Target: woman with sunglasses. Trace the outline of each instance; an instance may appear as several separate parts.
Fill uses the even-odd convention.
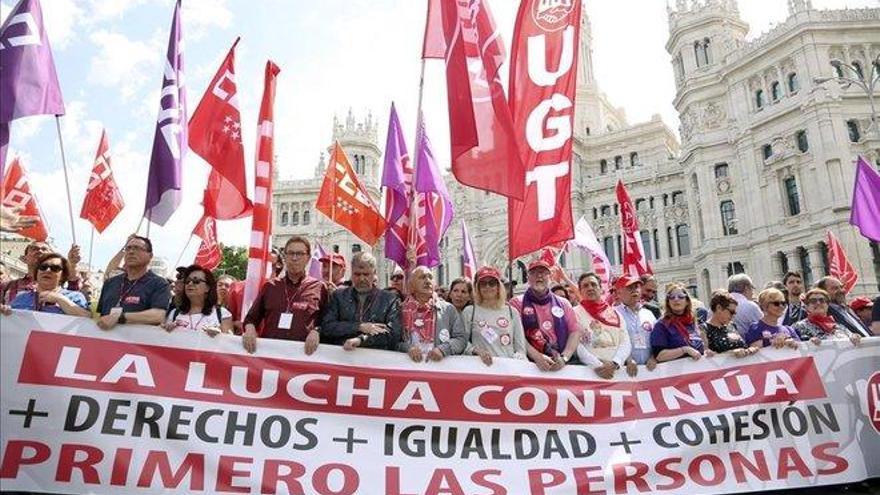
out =
[[[651,344],[652,350],[658,362],[670,361],[687,356],[695,360],[700,359],[704,352],[704,343],[696,326],[691,299],[684,285],[679,283],[672,283],[666,286],[666,296],[663,318],[657,321],[651,333]]]
[[[519,312],[507,303],[506,292],[500,272],[495,268],[486,266],[479,269],[475,276],[475,303],[464,308],[462,316],[466,331],[470,336],[470,351],[479,356],[484,364],[491,365],[494,357],[521,359],[527,359],[527,344]]]
[[[825,290],[814,288],[807,292],[804,297],[806,307],[807,317],[793,325],[794,330],[800,335],[801,339],[810,341],[819,346],[823,340],[834,339],[848,339],[855,345],[859,345],[861,336],[857,334],[852,333],[833,319],[828,313],[830,298],[829,294]]]
[[[727,291],[719,290],[713,293],[709,303],[712,315],[708,320],[700,326],[704,339],[708,346],[708,351],[719,354],[729,353],[736,357],[745,357],[758,352],[757,348],[749,347],[737,331],[731,326],[738,303]]]
[[[85,317],[90,317],[87,300],[82,293],[65,289],[61,286],[67,281],[69,274],[68,261],[61,255],[57,253],[48,253],[41,256],[34,267],[31,275],[36,282],[33,290],[19,292],[11,303],[10,308]],[[9,314],[9,307],[2,307],[0,310],[5,314]]]
[[[229,310],[220,306],[218,300],[216,282],[211,272],[198,265],[191,265],[182,272],[184,287],[179,307],[172,310],[169,314],[167,320],[162,326],[167,332],[180,328],[205,332],[212,337],[219,333],[232,333],[232,316]]]
[[[768,288],[761,291],[758,296],[758,304],[763,313],[763,317],[751,325],[745,336],[746,343],[752,347],[757,348],[767,347],[771,345],[776,348],[788,347],[797,348],[800,338],[793,328],[779,323],[783,320],[788,305],[787,298],[783,292],[776,288]]]

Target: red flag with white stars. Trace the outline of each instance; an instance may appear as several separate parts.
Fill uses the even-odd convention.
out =
[[[204,206],[206,214],[221,220],[226,220],[246,217],[252,213],[252,202],[247,198],[246,189],[243,148],[241,138],[242,130],[234,68],[234,51],[239,39],[236,39],[203,96],[189,123],[189,145],[192,150],[210,164],[212,169],[204,196]]]
[[[341,147],[337,141],[330,159],[320,193],[315,207],[338,224],[345,228],[370,245],[374,245],[385,231],[386,222],[374,201],[360,182]]]
[[[124,207],[124,201],[116,183],[111,168],[111,157],[109,149],[109,142],[106,132],[103,130],[85,197],[82,205],[80,217],[89,221],[99,233],[102,233]]]

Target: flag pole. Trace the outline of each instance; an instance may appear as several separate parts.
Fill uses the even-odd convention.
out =
[[[181,252],[174,265],[175,269],[178,266],[186,250],[190,244],[194,236],[194,235],[192,232]]]
[[[142,216],[136,229],[135,234],[139,236],[140,230],[146,217]]]
[[[333,183],[333,199],[331,205],[331,218],[332,224],[336,225],[335,212],[335,207],[337,194],[336,165],[340,153],[344,153],[338,141],[334,145],[334,157],[330,160],[333,164],[333,170],[330,171],[333,175],[332,185]],[[332,243],[331,245],[331,252],[329,257],[328,268],[327,282],[331,284],[332,262]],[[320,258],[319,260],[319,266],[320,264]]]
[[[413,266],[409,266],[404,270],[405,278],[405,284],[408,280],[408,272],[414,268],[417,264],[418,255],[417,248],[419,227],[417,214],[418,200],[418,194],[416,191],[415,181],[417,176],[419,151],[419,136],[422,124],[422,111],[424,87],[424,78],[426,62],[425,58],[421,58],[421,63],[419,81],[416,126],[416,132],[414,136],[415,141],[413,151],[413,178],[411,202],[409,210],[409,236],[407,254],[407,265],[411,264],[408,255],[411,248],[414,254]]]
[[[93,242],[94,240],[95,228],[93,224],[91,231],[89,247],[89,251],[88,264],[90,272],[92,271],[92,266]]]
[[[60,117],[56,114],[56,126],[62,161],[67,197],[69,216],[71,227],[71,232],[73,244],[77,244],[72,206],[68,174],[68,170],[64,148],[60,124]]]

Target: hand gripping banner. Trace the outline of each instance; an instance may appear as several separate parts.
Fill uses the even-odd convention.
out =
[[[880,475],[880,338],[865,338],[858,348],[847,341],[803,345],[798,349],[767,349],[744,359],[721,356],[661,364],[652,373],[641,367],[637,379],[619,372],[614,381],[599,380],[589,368],[571,365],[556,373],[542,373],[526,361],[498,359],[489,367],[473,356],[445,358],[441,363],[413,364],[405,354],[361,349],[350,352],[325,344],[307,358],[300,343],[263,339],[255,356],[244,353],[239,337],[126,325],[102,333],[90,319],[17,311],[0,318],[0,386],[0,484],[3,490],[103,494],[281,493],[352,494],[489,494],[565,495],[595,493],[737,493],[850,482]]]

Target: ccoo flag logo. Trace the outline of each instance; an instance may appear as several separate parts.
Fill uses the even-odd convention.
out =
[[[880,434],[880,372],[875,372],[868,381],[866,395],[868,417],[875,430]]]

